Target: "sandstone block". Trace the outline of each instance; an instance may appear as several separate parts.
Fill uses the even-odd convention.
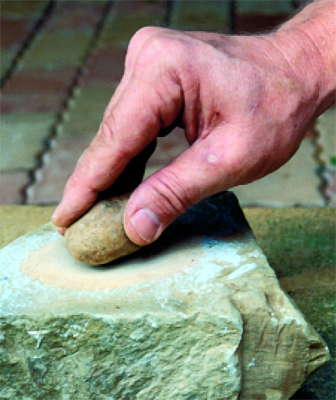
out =
[[[177,400],[195,399],[200,400],[286,400],[300,387],[307,375],[328,360],[328,351],[323,341],[280,287],[274,273],[256,242],[234,196],[228,192],[196,205],[176,221],[158,242],[106,267],[90,267],[72,260],[65,250],[62,240],[48,225],[11,243],[0,251],[0,398],[50,399]]]

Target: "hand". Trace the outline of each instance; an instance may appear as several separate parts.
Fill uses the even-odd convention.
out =
[[[183,32],[159,28],[143,28],[135,34],[130,43],[126,59],[124,76],[106,110],[97,135],[82,156],[66,185],[63,198],[52,219],[57,226],[66,227],[82,215],[96,200],[99,193],[112,185],[131,160],[145,149],[162,131],[169,130],[178,124],[184,128],[186,137],[191,146],[168,165],[147,178],[133,193],[127,205],[124,218],[125,231],[131,240],[141,246],[154,241],[171,222],[193,204],[210,195],[237,185],[249,183],[277,169],[291,157],[297,149],[307,128],[316,113],[319,104],[320,88],[316,82],[312,59],[288,57],[282,44],[286,42],[283,35],[271,34],[263,36],[229,36],[217,34],[196,32]],[[301,74],[304,65],[312,73]]]

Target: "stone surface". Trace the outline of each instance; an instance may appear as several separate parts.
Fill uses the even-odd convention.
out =
[[[92,32],[89,30],[69,30],[64,29],[56,32],[48,32],[40,35],[34,42],[32,46],[20,63],[19,69],[31,70],[37,68],[43,68],[47,70],[51,70],[65,67],[66,66],[79,66],[88,47]]]
[[[8,173],[0,173],[0,204],[18,204],[22,202],[22,191],[28,180],[28,174],[25,172],[10,172]]]
[[[21,1],[3,0],[1,3],[1,16],[8,18],[19,19],[23,17],[37,17],[40,15],[41,11],[46,4],[48,0],[29,0]]]
[[[237,34],[246,34],[266,32],[273,30],[289,19],[288,14],[281,14],[267,15],[262,13],[260,14],[246,14],[238,14],[235,21],[235,27],[234,32]]]
[[[123,222],[124,210],[130,195],[125,195],[97,202],[88,212],[72,224],[65,232],[65,245],[72,256],[76,259],[84,263],[91,265],[96,265],[105,264],[132,253],[140,248],[129,240],[124,231]]]
[[[42,15],[48,4],[48,0],[38,1],[15,1],[3,0],[0,5],[1,8],[0,13],[1,22],[0,27],[1,61],[0,66],[0,74],[2,78],[8,70],[10,66],[25,42],[33,30],[36,23]]]
[[[325,166],[332,166],[336,167],[336,107],[333,107],[320,116],[317,121],[316,125],[316,129],[318,132],[318,142],[321,148],[320,156]]]
[[[328,199],[328,205],[334,207],[336,207],[336,167],[327,167],[323,172],[323,176],[325,179],[326,185],[325,190],[325,194]]]
[[[171,26],[172,28],[189,30],[199,30],[223,32],[229,32],[229,2],[225,1],[207,0],[209,1],[183,0],[178,2],[174,2],[174,6],[172,11]]]
[[[146,0],[127,0],[116,2],[115,4],[106,20],[98,45],[99,48],[108,48],[110,47],[126,49],[129,41],[134,33],[139,29],[145,26],[151,26],[164,25],[165,21],[166,9],[167,2],[163,0],[150,1]]]
[[[43,140],[48,134],[54,120],[54,115],[50,113],[33,114],[29,113],[13,113],[2,115],[0,142],[0,171],[5,171],[10,169],[27,168],[32,168],[35,164],[35,158],[41,150],[43,146]]]
[[[78,159],[82,153],[89,144],[97,131],[105,108],[109,100],[113,93],[113,86],[99,85],[89,85],[82,88],[75,93],[73,100],[69,106],[67,111],[63,114],[63,122],[58,128],[56,138],[52,141],[52,145],[50,150],[44,154],[43,163],[42,167],[35,172],[35,183],[28,188],[28,202],[31,204],[48,204],[55,203],[60,200],[66,180],[73,170]]]
[[[316,124],[316,129],[318,133],[317,139],[319,147],[319,156],[323,165],[323,169],[321,174],[324,179],[323,189],[329,205],[335,207],[336,205],[336,109],[334,106],[319,117]]]
[[[310,138],[305,138],[296,154],[284,165],[279,169],[271,174],[259,180],[244,186],[239,186],[233,189],[234,193],[238,196],[242,204],[251,206],[255,205],[272,207],[285,206],[305,205],[310,206],[320,206],[325,204],[324,200],[319,190],[320,180],[317,174],[318,165],[313,157],[314,150],[314,146]]]
[[[0,142],[0,171],[6,171],[11,169],[26,168],[31,168],[35,166],[36,157],[43,147],[43,140],[49,133],[55,117],[53,113],[12,113],[2,115]]]
[[[335,231],[336,209],[330,208],[307,208],[269,209],[254,208],[245,210],[246,215],[256,235],[258,242],[263,249],[270,263],[276,272],[282,287],[293,298],[308,320],[324,338],[331,352],[332,360],[309,378],[305,384],[293,398],[293,400],[323,400],[336,398],[336,294],[335,290],[336,282],[336,252]]]
[[[121,264],[102,270],[85,269],[81,264],[72,272],[87,286],[80,289],[71,286],[80,284],[79,279],[60,279],[66,271],[50,276],[50,265],[38,265],[20,270],[19,266],[30,250],[61,241],[48,226],[16,241],[1,250],[1,281],[0,308],[2,317],[1,356],[2,370],[0,392],[3,399],[26,397],[78,398],[157,399],[237,399],[240,389],[240,399],[287,399],[300,385],[306,374],[326,360],[327,352],[323,342],[280,288],[274,274],[250,232],[234,198],[226,194],[194,208],[176,222],[162,240],[141,256],[134,256]],[[92,290],[98,283],[105,285],[105,290]],[[143,276],[149,265],[156,266],[151,273]],[[130,277],[120,284],[120,274]]]
[[[245,208],[244,212],[260,244],[279,278],[283,289],[293,297],[308,320],[318,331],[327,343],[332,355],[332,360],[309,377],[304,385],[290,400],[320,400],[333,399],[336,395],[336,364],[335,360],[336,350],[336,321],[334,317],[336,312],[336,294],[334,288],[336,284],[336,270],[335,227],[336,210],[332,208],[320,207],[312,208],[284,208],[280,209],[254,208]],[[53,211],[53,207],[19,206],[0,206],[0,248],[22,235],[48,222]]]

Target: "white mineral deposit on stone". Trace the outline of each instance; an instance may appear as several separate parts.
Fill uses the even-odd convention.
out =
[[[247,368],[255,367],[256,365],[256,361],[254,357],[250,363],[248,363]]]
[[[257,264],[253,263],[249,263],[244,265],[243,265],[228,275],[227,274],[227,279],[235,279],[241,276],[242,275],[247,273],[256,268],[257,268]]]

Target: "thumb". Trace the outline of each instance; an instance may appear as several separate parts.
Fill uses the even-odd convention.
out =
[[[219,156],[208,148],[205,143],[196,142],[171,163],[162,169],[153,174],[140,184],[130,197],[124,215],[124,225],[126,233],[130,240],[140,245],[146,245],[156,240],[168,225],[191,206],[204,198],[227,188],[220,175],[221,167],[219,169]]]

